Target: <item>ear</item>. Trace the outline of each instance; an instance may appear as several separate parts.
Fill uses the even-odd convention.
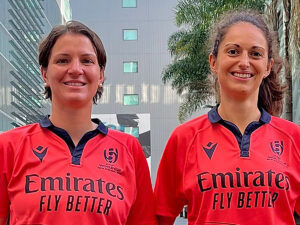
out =
[[[49,86],[47,75],[47,68],[45,68],[41,66],[40,68],[41,72],[42,78],[45,84],[45,86]]]
[[[101,67],[100,70],[100,75],[99,84],[98,85],[103,83],[104,81],[104,75],[105,67]]]
[[[211,55],[213,54],[211,52],[209,55],[209,60],[210,68],[211,72],[215,75],[217,70],[216,67],[216,60],[215,56]]]
[[[270,74],[272,67],[274,63],[274,59],[272,58],[271,58],[268,63],[267,66],[266,70],[264,74],[264,78],[265,78]]]

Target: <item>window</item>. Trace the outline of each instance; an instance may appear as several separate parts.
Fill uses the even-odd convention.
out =
[[[125,94],[123,97],[124,106],[125,105],[138,105],[139,103],[139,98],[138,94]]]
[[[135,29],[124,29],[123,32],[123,40],[128,41],[132,41],[137,40],[137,30]]]
[[[122,0],[122,7],[127,8],[133,8],[137,7],[137,3],[136,0]]]
[[[138,71],[138,62],[134,61],[130,61],[132,62],[123,62],[123,72],[126,73],[137,73]]]
[[[137,127],[125,127],[125,128],[124,132],[128,134],[130,134],[135,137],[138,138],[139,136],[139,128]]]

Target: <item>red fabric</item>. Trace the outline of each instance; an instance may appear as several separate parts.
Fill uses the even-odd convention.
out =
[[[142,150],[136,138],[118,131],[110,130],[106,136],[100,134],[88,141],[82,154],[80,165],[71,165],[71,156],[69,148],[64,141],[46,128],[41,128],[39,124],[33,124],[0,134],[0,192],[1,196],[0,205],[0,216],[5,216],[10,212],[10,222],[15,225],[24,224],[43,224],[86,225],[102,224],[109,225],[131,225],[135,224],[148,225],[155,225],[154,206],[152,190],[148,166]],[[34,152],[42,153],[47,147],[47,151],[41,161]]]
[[[238,143],[232,132],[218,123],[212,124],[208,119],[207,114],[177,127],[172,134],[166,146],[159,168],[154,193],[157,206],[156,213],[161,216],[176,217],[184,205],[188,205],[188,217],[189,225],[219,224],[266,225],[278,225],[295,224],[293,217],[294,209],[299,213],[300,179],[300,130],[299,126],[279,118],[272,117],[271,122],[263,125],[252,133],[250,141],[249,157],[241,158]]]

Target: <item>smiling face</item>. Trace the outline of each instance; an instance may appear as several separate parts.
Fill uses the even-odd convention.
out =
[[[259,89],[262,79],[268,76],[274,60],[268,60],[268,47],[266,39],[264,35],[260,29],[250,23],[241,22],[231,26],[225,35],[219,46],[217,57],[213,57],[212,53],[209,57],[210,66],[213,73],[217,76],[220,87],[220,94],[221,100],[226,96],[237,99],[244,99],[253,95],[257,102]]]
[[[51,51],[47,68],[41,68],[42,75],[46,85],[51,88],[52,96],[52,105],[66,107],[73,107],[92,106],[92,101],[99,85],[103,83],[104,75],[104,68],[100,68],[95,50],[89,38],[81,34],[66,33],[58,38]]]

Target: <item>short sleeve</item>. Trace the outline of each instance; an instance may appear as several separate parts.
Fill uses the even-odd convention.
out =
[[[135,139],[133,146],[133,155],[135,163],[136,183],[136,188],[137,192],[136,194],[136,198],[133,205],[131,209],[127,220],[126,225],[157,225],[157,221],[155,216],[155,212],[154,199],[150,176],[149,168],[145,157],[142,149],[138,141]]]
[[[292,154],[293,158],[293,160],[295,160],[294,164],[296,165],[295,171],[300,171],[300,130],[298,125],[295,126],[294,123],[295,129],[292,129],[292,127],[289,127],[289,131],[290,131],[294,141],[295,145],[295,153],[297,154]],[[298,191],[298,199],[297,197],[294,210],[300,217],[300,192]],[[297,184],[297,190],[298,190],[300,189],[300,177],[299,173],[295,173],[298,175]]]
[[[185,204],[185,200],[182,188],[182,183],[185,154],[185,151],[180,150],[184,144],[177,134],[174,131],[168,141],[162,157],[160,163],[156,180],[155,188],[154,192],[156,204],[156,214],[160,216],[172,217],[173,218],[177,217],[180,212]]]
[[[0,135],[0,217],[7,217],[9,213],[9,201],[7,189],[8,181],[8,156],[7,149],[5,146],[3,135]]]
[[[295,207],[295,212],[298,214],[296,215],[300,215],[300,200],[299,198],[296,202]]]
[[[9,205],[7,189],[7,181],[5,176],[2,172],[0,175],[0,217],[7,217],[9,213]]]

